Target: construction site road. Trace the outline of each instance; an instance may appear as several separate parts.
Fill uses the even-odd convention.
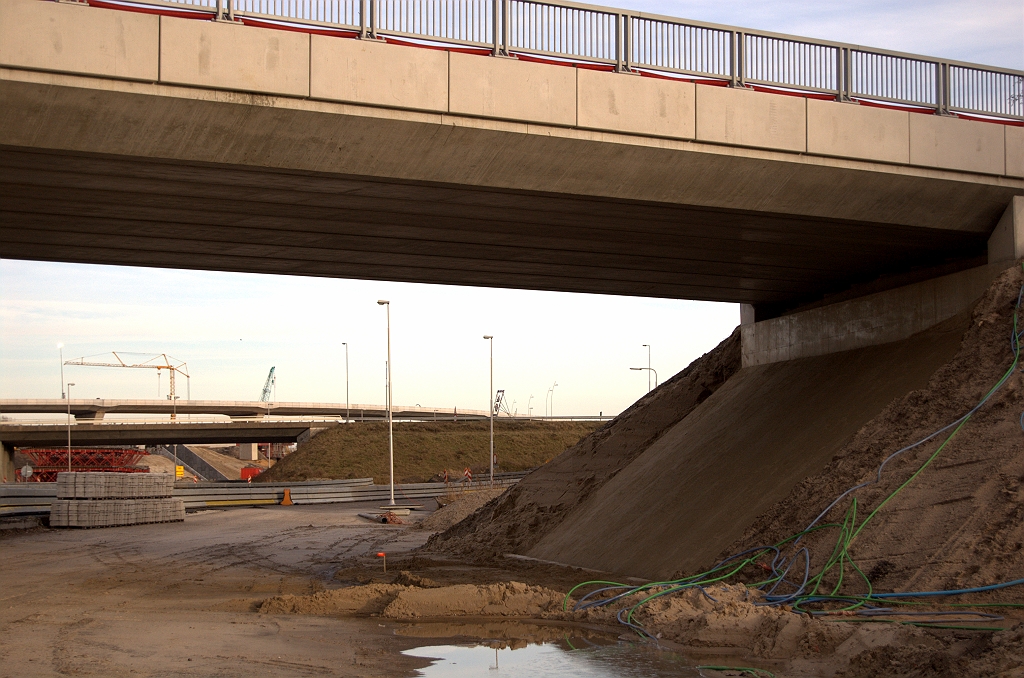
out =
[[[271,618],[254,612],[261,599],[285,593],[309,593],[321,590],[341,563],[381,551],[396,555],[422,544],[430,533],[405,526],[374,525],[356,516],[367,505],[313,505],[189,513],[186,522],[90,530],[0,530],[3,566],[0,570],[0,676],[54,676],[58,675],[145,676],[354,676],[409,675],[429,662],[398,654],[414,644],[371,620],[306,617]]]

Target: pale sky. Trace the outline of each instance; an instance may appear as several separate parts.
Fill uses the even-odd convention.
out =
[[[647,391],[647,376],[628,367],[647,366],[645,343],[652,345],[651,363],[663,381],[726,337],[738,323],[738,307],[730,304],[358,281],[27,262],[1,260],[0,265],[0,397],[60,397],[58,342],[63,342],[65,360],[117,350],[169,354],[189,364],[192,398],[256,400],[271,365],[278,369],[277,401],[345,401],[344,341],[350,345],[350,401],[382,404],[384,397],[385,316],[376,299],[391,300],[395,404],[486,409],[488,398],[488,346],[482,335],[495,335],[495,383],[524,414],[531,395],[534,414],[543,414],[548,390],[554,382],[554,414],[616,414]],[[631,9],[1015,68],[1024,68],[1024,4],[1021,0],[820,2],[809,0],[696,2],[689,0],[641,0],[617,3]],[[75,382],[73,397],[156,398],[157,381],[153,371],[66,367],[65,380]]]

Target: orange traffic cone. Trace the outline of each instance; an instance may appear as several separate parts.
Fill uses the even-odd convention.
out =
[[[285,488],[284,492],[284,496],[282,501],[280,505],[289,506],[293,505],[293,501],[292,501],[290,493],[290,489]]]

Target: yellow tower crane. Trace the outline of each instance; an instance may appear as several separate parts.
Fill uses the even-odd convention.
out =
[[[111,352],[117,362],[106,362],[94,361],[90,359],[108,354],[100,354],[64,361],[65,365],[156,369],[157,370],[158,382],[162,370],[167,370],[169,374],[169,392],[168,399],[172,401],[176,400],[175,389],[175,374],[179,373],[186,377],[187,383],[187,399],[190,399],[190,377],[187,370],[187,364],[165,354],[145,354],[122,352]],[[137,362],[130,362],[139,358],[128,358],[127,362],[122,356],[139,356],[147,358]],[[171,419],[176,418],[175,414],[171,414]]]

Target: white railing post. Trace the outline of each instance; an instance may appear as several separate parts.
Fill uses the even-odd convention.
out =
[[[509,56],[511,52],[511,27],[512,5],[511,0],[503,0],[502,5],[502,55]]]
[[[493,46],[491,55],[496,57],[501,55],[501,37],[504,23],[501,18],[503,4],[501,0],[492,0]]]
[[[360,0],[359,9],[360,17],[359,21],[360,33],[360,39],[366,39],[369,37],[368,32],[368,24],[367,20],[368,8],[368,0]]]
[[[616,72],[624,72],[623,43],[623,14],[620,13],[615,15],[615,56],[616,64],[615,68]]]
[[[938,115],[950,115],[949,108],[950,95],[949,88],[949,64],[945,62],[936,62],[936,106]]]

